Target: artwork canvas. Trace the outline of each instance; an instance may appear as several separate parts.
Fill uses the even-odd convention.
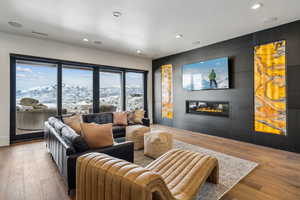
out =
[[[173,119],[173,78],[172,65],[170,64],[166,65],[161,66],[162,85],[162,118],[165,119]]]
[[[255,100],[255,131],[281,135],[287,135],[286,118],[287,120],[286,113],[286,50],[285,52],[286,45],[286,41],[282,40],[283,41],[279,41],[267,44],[256,46],[254,51],[254,76],[255,80],[254,84]]]
[[[182,68],[182,72],[183,74],[182,78],[183,82],[183,88],[187,90],[194,90],[217,89],[222,89],[229,88],[229,83],[228,62],[228,58],[226,57],[207,61],[184,65]]]

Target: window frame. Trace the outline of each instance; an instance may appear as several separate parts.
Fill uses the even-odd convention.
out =
[[[58,63],[52,62],[47,62],[39,60],[21,59],[17,57],[10,56],[10,144],[14,141],[20,141],[33,139],[38,138],[43,138],[44,134],[44,132],[43,131],[39,131],[29,132],[25,134],[21,134],[17,135],[16,132],[16,86],[17,62],[19,61],[36,62],[41,64],[46,63],[44,64],[49,64],[56,65],[56,69],[57,73],[56,81],[58,82],[59,67]],[[59,107],[58,103],[58,99],[56,99],[57,101],[56,110],[58,114]],[[57,90],[57,96],[59,91],[60,90]]]
[[[62,64],[62,69],[61,67],[62,72],[61,79],[61,86],[59,88],[62,90],[63,79],[64,75],[63,69],[67,69],[80,70],[84,70],[89,71],[91,72],[91,76],[92,80],[91,79],[92,87],[92,103],[93,113],[94,111],[94,80],[93,82],[94,74],[94,68],[90,67],[86,67],[78,66],[68,65]],[[63,91],[62,91],[61,92],[61,108],[60,115],[63,114],[63,112],[62,114],[64,108],[63,105]],[[73,113],[65,113],[68,114],[75,114]]]
[[[125,102],[125,106],[124,109],[126,112],[127,108],[126,109],[127,105],[127,96],[126,85],[127,79],[126,81],[127,76],[126,74],[129,73],[138,73],[142,74],[143,92],[143,107],[145,111],[145,116],[149,117],[148,116],[148,114],[145,108],[145,107],[149,107],[147,105],[147,99],[144,98],[147,98],[147,94],[145,94],[147,91],[147,87],[145,87],[145,80],[147,80],[147,74],[145,77],[145,73],[143,73],[132,71],[126,71],[124,76],[125,77],[124,80],[125,78],[124,85],[125,91],[124,95],[125,99],[124,98]]]
[[[78,62],[65,60],[56,59],[40,57],[17,54],[10,53],[10,57],[10,114],[10,143],[21,140],[26,140],[36,138],[42,138],[44,134],[42,132],[38,134],[36,133],[32,133],[21,135],[16,135],[16,115],[15,117],[16,111],[16,64],[17,60],[33,62],[48,63],[57,65],[57,112],[58,116],[62,116],[62,72],[63,66],[70,66],[82,68],[86,67],[92,69],[93,73],[93,113],[99,113],[100,109],[100,71],[107,72],[116,72],[121,73],[121,104],[122,111],[126,111],[126,72],[130,72],[143,73],[144,105],[145,117],[148,117],[148,90],[147,92],[148,84],[148,71],[146,70],[133,69],[113,66],[95,64]]]
[[[123,96],[126,95],[123,91],[125,90],[123,90],[124,84],[123,86],[124,72],[122,71],[111,70],[105,69],[106,70],[100,69],[99,72],[99,110],[101,106],[100,99],[101,95],[100,92],[101,86],[100,81],[101,83],[100,73],[102,72],[106,73],[119,74],[120,76],[120,83],[121,95],[120,104],[121,102],[120,108],[121,106],[121,111],[124,111],[124,100]]]

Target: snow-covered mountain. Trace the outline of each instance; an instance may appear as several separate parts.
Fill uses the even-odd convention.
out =
[[[93,89],[81,86],[72,85],[68,85],[62,84],[62,96],[63,108],[74,111],[77,110],[84,110],[84,112],[88,112],[88,109],[92,108],[93,96]],[[23,98],[28,97],[36,99],[41,103],[51,107],[55,106],[57,102],[57,85],[36,87],[25,90],[17,90],[16,95],[17,103]],[[116,87],[112,87],[108,88],[100,88],[100,104],[109,104],[121,108],[121,98],[120,100],[121,93],[121,89]],[[141,108],[143,104],[143,92],[142,88],[130,87],[126,87],[127,99],[127,107],[130,109]]]
[[[210,81],[207,79],[201,79],[201,82],[196,83],[192,84],[192,82],[187,82],[189,81],[184,82],[183,85],[184,89],[189,90],[196,90],[207,89],[211,89],[210,85]],[[229,81],[228,77],[222,77],[222,79],[217,79],[218,89],[224,89],[229,88]]]

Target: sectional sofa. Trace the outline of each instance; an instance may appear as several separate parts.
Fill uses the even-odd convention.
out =
[[[84,139],[62,121],[62,117],[50,117],[46,123],[45,121],[44,131],[44,135],[46,143],[46,147],[58,168],[59,172],[62,176],[67,185],[69,192],[76,188],[76,162],[78,157],[82,155],[87,153],[94,152],[104,153],[117,158],[125,160],[129,162],[134,162],[134,147],[133,142],[124,140],[125,135],[126,131],[126,126],[113,126],[113,135],[115,139],[114,145],[108,147],[96,149],[90,149]],[[98,113],[96,114],[90,114],[82,116],[83,122],[90,123],[97,123],[99,124],[112,123],[113,119],[113,113]],[[149,126],[150,124],[148,119],[143,119],[143,125]]]

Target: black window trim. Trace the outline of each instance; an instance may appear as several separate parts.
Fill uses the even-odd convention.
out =
[[[91,68],[93,71],[93,113],[99,113],[100,104],[99,100],[100,94],[100,71],[111,72],[121,72],[122,102],[122,106],[123,111],[126,111],[126,72],[143,73],[143,78],[144,104],[145,116],[148,117],[148,96],[147,92],[148,82],[148,71],[144,70],[121,67],[111,66],[72,61],[50,58],[40,57],[28,55],[17,54],[11,53],[10,56],[10,143],[21,140],[25,140],[35,138],[43,138],[43,132],[33,133],[32,134],[16,135],[16,100],[16,61],[19,60],[32,62],[49,63],[57,65],[57,83],[58,87],[57,94],[57,109],[58,115],[62,115],[62,70],[65,65],[70,66],[84,68]]]

